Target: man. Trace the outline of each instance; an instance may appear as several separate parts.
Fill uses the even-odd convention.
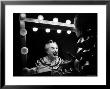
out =
[[[36,60],[38,61],[34,64],[37,66],[30,69],[28,68],[24,68],[24,71],[27,71],[27,74],[36,74],[40,73],[49,72],[50,70],[51,74],[51,75],[55,75],[57,72],[57,75],[62,75],[61,72],[60,65],[62,64],[66,64],[72,61],[65,61],[58,56],[58,47],[57,43],[52,41],[53,40],[49,40],[49,42],[45,44],[45,50],[47,54],[48,55],[44,57],[39,59],[40,60]]]

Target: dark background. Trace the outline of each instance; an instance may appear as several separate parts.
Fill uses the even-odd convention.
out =
[[[39,24],[32,23],[26,22],[26,28],[27,32],[26,39],[26,46],[29,50],[28,54],[27,55],[27,62],[24,57],[26,57],[21,54],[21,48],[23,47],[22,36],[20,36],[20,26],[19,22],[20,20],[19,15],[21,14],[17,13],[14,13],[13,16],[13,54],[13,74],[14,76],[18,76],[22,75],[22,69],[24,66],[23,60],[24,61],[26,62],[26,66],[30,68],[35,66],[35,63],[37,59],[46,55],[44,49],[44,45],[47,41],[51,39],[57,42],[57,43],[59,47],[59,56],[66,60],[67,59],[69,60],[71,57],[67,54],[68,52],[76,56],[77,59],[79,59],[82,57],[83,57],[82,66],[85,61],[85,60],[89,60],[89,61],[91,64],[88,73],[88,70],[84,71],[81,72],[81,75],[97,75],[97,15],[96,13],[26,13],[26,17],[29,18],[37,18],[38,15],[43,15],[45,20],[47,20],[52,21],[56,16],[59,20],[59,22],[64,22],[68,19],[70,19],[73,24],[74,20],[74,17],[77,16],[77,22],[76,26],[77,28],[80,32],[80,36],[78,38],[77,36],[73,31],[73,33],[69,35],[64,31],[60,34],[58,34],[57,35],[56,30],[52,30],[48,35],[45,31],[45,28],[49,27],[49,28],[53,29],[57,29],[59,28],[63,30],[63,29],[70,29],[68,28],[61,27],[57,26],[54,26]],[[92,38],[90,40],[80,44],[77,44],[77,41],[82,37],[84,37],[86,39],[88,36]],[[82,47],[84,49],[91,49],[89,52],[85,53],[81,52],[77,54],[78,47]],[[40,29],[36,32],[33,32],[32,28],[34,27],[38,27]],[[91,31],[87,30],[89,29],[93,29]],[[93,45],[96,45],[94,48],[93,49]],[[95,56],[90,56],[93,55]]]

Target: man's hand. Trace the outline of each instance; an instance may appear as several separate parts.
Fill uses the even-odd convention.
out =
[[[65,59],[64,64],[70,63],[72,61],[70,60],[66,60]]]

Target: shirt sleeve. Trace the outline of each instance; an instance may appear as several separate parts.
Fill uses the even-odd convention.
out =
[[[70,60],[65,60],[61,59],[61,64],[66,64],[71,62],[71,60],[69,61]]]
[[[38,59],[36,63],[37,73],[41,73],[51,71],[51,69],[46,63],[43,58],[40,58],[39,61]]]

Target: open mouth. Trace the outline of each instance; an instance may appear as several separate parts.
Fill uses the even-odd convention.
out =
[[[58,56],[58,52],[54,52],[53,54],[54,56]]]

